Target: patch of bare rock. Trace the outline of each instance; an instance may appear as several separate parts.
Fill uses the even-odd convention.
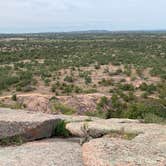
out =
[[[96,106],[102,96],[106,96],[105,95],[98,93],[94,93],[96,94],[84,94],[69,96],[56,96],[56,100],[63,104],[76,110],[77,110],[77,114],[82,115],[86,112],[88,111],[92,111],[96,110]],[[52,113],[51,108],[51,104],[50,99],[54,96],[50,95],[41,95],[37,94],[31,95],[33,94],[28,95],[18,95],[17,98],[17,102],[20,104],[25,106],[27,111],[41,112],[48,113]],[[11,97],[7,98],[4,98],[2,99],[4,104],[9,105],[13,102],[11,99]]]
[[[7,141],[12,140],[19,136],[21,136],[18,138],[27,142],[19,146],[12,145],[12,143],[9,147],[0,146],[0,166],[40,166],[38,165],[45,166],[83,166],[82,159],[82,153],[81,146],[78,139],[74,138],[69,138],[65,139],[61,138],[51,138],[55,131],[55,128],[60,121],[64,120],[67,122],[79,122],[83,121],[87,119],[87,117],[65,116],[62,115],[58,116],[37,112],[32,112],[20,110],[13,110],[4,108],[0,108],[0,141]],[[14,141],[19,141],[18,139]],[[35,142],[28,142],[33,141]]]
[[[82,156],[81,147],[78,142],[73,139],[63,139],[55,138],[53,139],[49,139],[32,142],[24,144],[20,146],[14,147],[10,147],[0,148],[0,165],[3,166],[83,166],[82,160]]]
[[[29,166],[27,165],[36,166],[40,165],[43,166],[117,166],[166,166],[166,126],[157,124],[145,124],[137,120],[121,119],[111,119],[105,120],[97,118],[93,118],[84,116],[49,115],[44,113],[23,111],[21,110],[2,109],[0,111],[0,139],[20,135],[27,141],[35,141],[23,144],[19,146],[0,147],[0,165],[5,166]],[[65,139],[61,138],[50,138],[53,134],[53,132],[59,121],[63,120],[67,121],[66,129],[68,129],[72,135],[78,138],[79,137],[84,140],[82,147],[81,146],[78,139],[74,138],[69,138]],[[48,138],[43,140],[37,140],[42,138]]]
[[[0,139],[13,137],[16,136],[20,136],[26,141],[31,141],[44,138],[48,138],[52,136],[56,127],[59,122],[63,120],[67,122],[80,122],[85,121],[89,118],[85,116],[76,116],[56,115],[52,115],[39,112],[34,112],[19,110],[13,110],[5,108],[0,108]]]
[[[60,119],[54,116],[38,112],[39,113],[34,113],[26,111],[18,110],[14,110],[3,108],[1,108],[0,111],[0,139],[6,138],[6,137],[21,136],[25,141],[29,141],[38,139],[51,137],[52,133],[55,128],[56,125]]]
[[[116,119],[111,119],[107,120],[98,120],[86,123],[88,133],[90,136],[98,139],[93,139],[83,145],[82,149],[83,151],[83,160],[85,166],[166,166],[166,126],[162,125],[152,124],[143,124],[136,120]],[[82,132],[82,129],[85,124],[83,122],[79,123],[68,123],[67,127],[73,134],[79,136],[83,136],[85,132]],[[118,138],[112,138],[108,136],[100,137],[102,138],[96,138],[104,135],[108,135],[115,132],[119,133],[123,132],[124,133],[134,133],[137,135],[131,140],[124,139]]]

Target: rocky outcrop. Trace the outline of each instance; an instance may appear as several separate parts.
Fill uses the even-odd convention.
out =
[[[51,113],[50,103],[49,100],[51,97],[52,96],[48,96],[40,95],[42,96],[36,95],[31,95],[29,96],[19,96],[17,100],[17,101],[20,105],[24,105],[26,109],[26,110],[31,111],[38,112]]]
[[[96,110],[96,106],[99,101],[100,101],[101,97],[106,96],[103,94],[99,93],[96,93],[92,94],[84,94],[69,96],[57,96],[57,99],[64,104],[69,106],[75,109],[76,111],[77,109],[77,114],[80,115],[85,115],[85,112],[89,112],[94,111]],[[110,98],[110,96],[108,96],[106,97]]]
[[[55,139],[50,139],[32,142],[24,144],[20,146],[14,147],[10,147],[0,148],[0,165],[3,166],[83,166],[82,159],[82,154],[81,147],[78,142],[74,139],[61,139],[53,138]]]
[[[78,123],[74,122],[70,123],[68,123],[66,127],[74,136],[83,137],[84,137],[85,132],[83,131],[84,126],[87,126],[88,133],[91,137],[96,138],[100,137],[109,133],[112,131],[119,131],[123,129],[128,129],[127,133],[128,132],[142,132],[138,129],[135,130],[130,127],[131,126],[134,124],[140,124],[138,120],[120,119],[114,119],[106,120],[97,118],[95,119],[91,119],[91,121],[90,122],[86,121]],[[129,127],[130,128],[124,128],[127,124]]]
[[[96,131],[102,133],[102,131],[108,133],[106,134],[111,134],[111,132],[137,133],[137,136],[131,140],[127,140],[119,138],[112,138],[108,136],[92,140],[90,142],[83,144],[83,159],[85,166],[127,166],[125,165],[134,166],[140,165],[143,166],[166,166],[166,127],[163,125],[138,123],[137,121],[125,120],[111,119],[109,120],[101,120],[94,122],[88,122],[89,131]]]
[[[87,166],[139,166],[137,165],[144,166],[165,166],[166,164],[166,152],[165,150],[166,144],[162,142],[157,142],[161,139],[153,141],[152,142],[153,138],[151,138],[151,140],[146,141],[146,139],[144,140],[140,140],[143,138],[136,138],[132,140],[126,140],[115,138],[104,137],[104,138],[95,139],[83,145],[83,157],[84,165]]]
[[[42,138],[47,138],[51,137],[54,133],[55,127],[57,126],[58,122],[63,120],[69,123],[72,122],[79,122],[86,121],[89,117],[57,115],[52,115],[36,112],[31,112],[20,110],[13,110],[4,108],[0,108],[0,142],[12,139],[16,136],[21,136],[21,139],[27,142],[33,140],[34,142],[25,143],[19,146],[13,146],[12,144],[8,144],[12,146],[6,147],[0,145],[0,166],[9,166],[7,165],[16,166],[40,166],[38,165],[45,166],[83,166],[82,159],[82,152],[81,147],[79,143],[79,139],[75,138],[71,138],[63,139],[52,138],[45,140],[38,140]],[[15,141],[20,141],[19,139]]]
[[[22,110],[13,110],[5,108],[0,108],[0,140],[6,138],[8,138],[16,136],[21,136],[22,139],[26,141],[30,141],[39,139],[44,138],[48,138],[54,135],[54,131],[58,123],[58,122],[63,120],[67,122],[77,122],[88,121],[90,117],[84,116],[74,116],[56,115],[52,115],[39,112],[34,112]],[[91,118],[94,119],[96,118]]]
[[[28,141],[34,140],[38,139],[51,137],[51,135],[52,135],[56,125],[60,119],[61,118],[56,117],[52,115],[48,115],[43,113],[34,113],[26,111],[18,110],[14,110],[1,108],[0,111],[0,139],[7,138],[15,136],[21,136],[23,140]]]
[[[19,135],[27,141],[36,140],[43,138],[47,138],[52,136],[53,132],[59,121],[65,120],[67,123],[66,127],[74,136],[86,138],[81,149],[81,147],[78,140],[73,139],[59,139],[53,138],[24,144],[20,146],[8,147],[0,147],[0,165],[5,166],[11,165],[14,166],[26,166],[30,165],[35,166],[42,165],[40,166],[50,165],[67,166],[65,165],[78,166],[84,165],[87,166],[139,166],[137,165],[146,166],[166,166],[166,126],[157,124],[145,124],[137,120],[121,119],[109,119],[107,120],[82,116],[49,115],[42,113],[29,112],[20,110],[0,109],[0,140],[6,138]],[[81,160],[81,153],[82,152],[83,161]]]
[[[96,110],[96,106],[102,96],[105,96],[105,95],[98,93],[94,94],[84,94],[69,96],[57,96],[55,97],[57,101],[68,107],[70,107],[76,110],[77,112],[75,113],[79,115],[83,115],[86,113],[84,112],[94,111]],[[23,94],[21,95],[17,95],[17,100],[16,102],[25,107],[26,110],[31,111],[37,112],[52,113],[52,104],[50,101],[50,99],[54,96],[52,95],[33,94]],[[4,103],[4,105],[11,105],[11,106],[15,104],[15,102],[11,100],[11,97],[13,96],[8,96],[4,97],[0,97],[0,102]],[[106,96],[108,97],[110,97],[111,96]]]

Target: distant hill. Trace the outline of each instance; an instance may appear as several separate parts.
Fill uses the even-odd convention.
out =
[[[56,32],[46,32],[30,33],[4,33],[6,34],[0,33],[0,38],[17,37],[36,37],[51,36],[68,35],[78,35],[78,34],[82,35],[87,34],[85,35],[94,34],[98,35],[103,34],[165,34],[166,32],[166,30],[136,30],[120,31],[103,30],[88,30],[84,31],[78,31],[58,32],[54,31]]]

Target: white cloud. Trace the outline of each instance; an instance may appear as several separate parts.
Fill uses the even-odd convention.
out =
[[[58,27],[64,30],[72,29],[72,27],[80,28],[87,27],[96,29],[103,28],[107,29],[111,28],[116,29],[139,29],[144,28],[149,29],[166,28],[165,18],[166,12],[165,8],[166,4],[165,0],[115,0],[0,0],[0,30],[6,28],[11,29],[22,29],[29,30],[37,29],[41,28],[42,31],[45,31],[49,30],[49,27],[55,27],[55,31],[57,27]]]

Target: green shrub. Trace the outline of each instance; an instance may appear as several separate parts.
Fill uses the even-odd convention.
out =
[[[93,67],[97,70],[100,69],[100,64],[97,64]]]
[[[142,83],[140,87],[141,90],[144,91],[148,92],[150,94],[157,90],[156,86],[153,84],[147,85],[146,83]]]
[[[103,86],[112,86],[114,83],[115,82],[111,79],[107,80],[104,78],[100,81],[99,80],[99,84]]]
[[[26,92],[30,92],[35,90],[37,88],[35,88],[30,85],[28,85],[23,87],[22,86],[21,91]]]
[[[132,140],[133,139],[137,136],[139,135],[135,133],[129,133],[125,132],[123,128],[119,131],[112,131],[106,136],[113,138],[119,138],[128,140]]]
[[[56,125],[55,129],[53,133],[53,136],[65,137],[69,137],[70,136],[70,132],[66,129],[66,122],[64,121],[59,121]]]
[[[124,116],[125,118],[134,119],[143,119],[147,122],[156,122],[160,123],[162,119],[163,120],[166,120],[166,110],[165,106],[162,105],[158,103],[152,101],[148,102],[146,100],[146,102],[130,104],[126,111],[124,112]]]
[[[86,76],[85,78],[85,82],[86,84],[90,84],[92,81],[91,77],[90,76]]]
[[[119,87],[121,90],[128,91],[134,91],[134,86],[131,84],[120,84]]]
[[[49,86],[49,83],[52,81],[49,79],[45,79],[44,82],[46,86]]]
[[[66,76],[64,79],[64,81],[72,83],[73,81],[74,83],[74,80],[72,76]]]
[[[133,119],[143,119],[144,117],[144,109],[142,109],[143,105],[141,104],[130,104],[129,107],[125,113],[124,113],[126,118]]]
[[[9,137],[0,139],[0,146],[12,146],[10,145],[14,146],[12,145],[17,145],[17,146],[22,144],[24,142],[21,136],[17,135],[18,136]]]
[[[17,97],[16,94],[13,94],[12,96],[12,100],[15,101],[17,101]]]
[[[95,111],[89,111],[85,112],[85,114],[86,116],[99,117],[99,118],[106,119],[106,112],[101,111],[97,110]]]
[[[51,92],[56,92],[57,87],[56,84],[53,84],[51,87]]]
[[[93,88],[89,89],[83,90],[83,93],[88,94],[96,93],[97,91],[97,89],[96,88]]]
[[[70,107],[65,105],[58,102],[54,102],[53,105],[53,112],[56,111],[54,112],[59,111],[63,114],[67,115],[71,115],[77,112],[76,111],[76,110]]]
[[[148,113],[146,114],[145,114],[144,118],[144,122],[147,123],[166,123],[166,119],[160,117],[152,113]]]
[[[145,98],[146,100],[148,98],[149,94],[148,92],[143,92],[145,93],[142,93],[141,97]]]

